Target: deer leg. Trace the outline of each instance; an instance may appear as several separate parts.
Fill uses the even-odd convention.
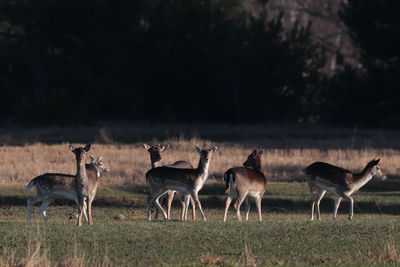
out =
[[[196,220],[195,207],[195,201],[189,196],[190,197],[190,201],[192,209],[192,219],[195,220]]]
[[[316,200],[315,202],[317,194],[315,194],[313,200],[312,199],[311,210],[311,215],[310,220],[313,221],[314,219],[315,204]]]
[[[203,211],[198,195],[198,192],[195,192],[191,194],[191,196],[195,201],[201,213],[203,220],[206,221],[206,218]]]
[[[248,221],[250,209],[250,202],[248,197],[246,197],[245,200],[246,216],[246,221]]]
[[[348,219],[351,220],[353,218],[354,208],[354,201],[352,197],[348,196],[347,197],[347,198],[350,202],[350,206],[349,215]]]
[[[314,219],[315,209],[315,205],[317,201],[318,197],[318,196],[321,191],[319,188],[316,188],[316,190],[312,192],[314,193],[312,204],[311,207],[311,218],[310,218],[312,222]],[[310,187],[311,189],[311,186]]]
[[[187,216],[188,212],[189,202],[191,198],[189,194],[185,194],[183,197],[183,201],[182,202],[183,206],[182,209],[181,220],[187,220]]]
[[[83,214],[85,218],[85,219],[88,223],[87,207],[87,205],[86,201],[84,201]],[[79,210],[79,203],[77,197],[74,201],[78,208]],[[79,214],[79,212],[74,215],[74,218],[78,218]],[[73,218],[71,215],[70,218],[70,219]]]
[[[337,196],[335,200],[334,209],[333,215],[333,219],[336,220],[338,208],[339,208],[342,198],[343,197]]]
[[[151,193],[150,194],[147,199],[147,220],[150,221],[151,221],[151,205],[153,201]],[[157,211],[156,212],[157,214]]]
[[[80,226],[82,225],[82,211],[83,207],[80,205],[78,205],[78,212],[77,225]]]
[[[80,226],[82,225],[82,214],[84,207],[83,207],[80,205],[79,204],[78,210],[78,214],[77,225]]]
[[[37,195],[37,196],[32,197],[27,200],[27,213],[26,217],[27,221],[31,221],[32,219],[32,214],[33,210],[32,205],[36,203],[42,201],[42,197],[41,197]]]
[[[155,191],[150,191],[147,201],[147,220],[150,221],[151,221],[151,206],[155,200],[162,197],[167,191],[164,192],[159,189]],[[156,215],[157,213],[157,209],[159,208],[156,204]],[[163,209],[162,210],[165,212]],[[159,203],[158,204],[159,206]]]
[[[242,221],[242,218],[240,212],[240,208],[243,202],[247,195],[247,192],[243,193],[238,192],[238,197],[234,205],[234,206],[236,210],[237,216],[239,221]]]
[[[188,220],[188,216],[189,204],[192,199],[194,199],[189,195],[191,194],[187,194],[184,196],[187,196],[187,199],[185,203],[185,212],[184,217],[185,215],[185,220]]]
[[[155,208],[155,214],[154,219],[157,220],[158,220],[159,212],[159,210],[157,206]],[[166,196],[164,195],[162,195],[159,200],[159,202],[160,200],[162,204],[160,205],[164,205],[165,199]]]
[[[85,204],[84,205],[85,199],[86,198],[82,196],[78,196],[78,214],[77,225],[80,226],[82,225],[82,217]]]
[[[159,197],[160,199],[161,195],[165,194],[167,192],[164,192],[160,195],[156,196],[156,197],[154,201],[157,208],[158,206],[159,211],[160,209],[163,214],[165,220],[168,220],[168,216],[164,209],[163,208],[160,204],[159,201]]]
[[[225,205],[225,208],[223,221],[226,222],[227,214],[229,208],[232,200],[232,197],[228,194]]]
[[[179,200],[181,205],[180,214],[180,220],[184,220],[185,208],[185,195],[180,194],[179,196]]]
[[[158,192],[150,192],[150,193],[147,200],[147,220],[150,221],[151,221],[151,206],[156,199],[162,197],[163,194],[162,193],[157,191]],[[155,204],[156,208],[156,214],[157,215],[159,207]],[[155,215],[155,220],[156,218],[156,216]]]
[[[167,194],[168,194],[167,205],[167,212],[168,220],[170,220],[170,217],[171,207],[176,191],[172,190],[169,190]]]
[[[52,199],[45,199],[44,201],[43,199],[41,206],[39,207],[39,211],[42,215],[44,221],[48,221],[48,218],[46,214],[46,210],[48,206],[49,206],[52,201]]]
[[[193,199],[194,198],[191,198],[189,194],[186,194],[182,195],[184,193],[181,193],[181,197],[180,199],[182,208],[181,209],[181,220],[187,220],[188,209],[189,205],[189,200],[192,205],[192,218],[195,219],[195,214],[193,210],[193,209],[195,206]]]
[[[85,211],[85,208],[87,208],[88,221],[89,225],[93,225],[92,210],[92,200],[94,200],[89,198],[88,202],[87,203],[87,207],[85,207],[84,208]]]
[[[194,220],[196,219],[195,212],[196,205],[194,200],[193,197],[190,196],[190,194],[186,194],[188,195],[188,199],[190,202],[192,209],[192,219]],[[187,202],[186,205],[185,216],[185,220],[187,220],[188,216],[189,202]]]
[[[261,196],[257,196],[256,200],[257,204],[258,213],[259,217],[259,221],[262,221],[261,205],[262,198]]]
[[[86,221],[88,222],[89,221],[87,209],[87,201],[84,201],[83,215],[84,215]]]
[[[158,220],[159,212],[159,210],[157,206],[155,209],[155,213],[154,220]],[[163,202],[164,198],[165,197],[161,197],[161,201]]]
[[[317,210],[317,219],[320,220],[321,220],[320,211],[320,202],[324,195],[325,195],[326,191],[324,190],[320,190],[318,193],[316,200]]]
[[[313,221],[314,221],[314,213],[315,205],[315,201],[313,198],[313,201],[311,203],[311,215],[310,220]]]

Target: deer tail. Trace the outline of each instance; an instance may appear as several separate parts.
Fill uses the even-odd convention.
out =
[[[25,192],[29,191],[36,183],[36,178],[34,179],[32,179],[25,188],[24,191]]]
[[[234,173],[229,170],[227,172],[226,171],[224,175],[225,187],[225,193],[228,193],[230,190],[230,186],[231,182],[234,182]]]

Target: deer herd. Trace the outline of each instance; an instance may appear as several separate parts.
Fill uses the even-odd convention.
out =
[[[209,149],[202,149],[196,145],[196,150],[199,154],[198,166],[194,167],[187,161],[180,161],[167,165],[162,165],[162,154],[170,147],[165,145],[150,145],[144,144],[144,148],[150,153],[151,168],[146,174],[146,182],[149,188],[149,195],[147,201],[147,220],[151,221],[151,208],[154,203],[156,210],[154,219],[161,213],[165,219],[170,219],[171,205],[176,194],[181,202],[181,220],[187,220],[190,203],[192,210],[192,219],[196,218],[195,210],[196,206],[200,211],[202,218],[206,219],[198,194],[207,181],[210,163],[213,155],[218,150],[216,146]],[[37,194],[27,200],[27,220],[32,220],[32,205],[41,201],[39,210],[44,220],[47,221],[46,209],[56,197],[61,197],[73,200],[78,207],[76,216],[78,225],[82,225],[82,217],[84,216],[89,225],[93,225],[92,208],[92,203],[95,197],[100,177],[111,170],[102,163],[102,157],[97,158],[90,155],[90,163],[86,164],[86,156],[92,145],[77,147],[70,145],[70,149],[75,155],[77,170],[75,175],[56,173],[45,173],[31,180],[26,187],[25,192],[35,187]],[[364,169],[359,173],[353,173],[345,169],[323,162],[315,162],[305,168],[304,173],[311,192],[314,196],[311,206],[311,220],[314,219],[315,207],[317,220],[321,220],[320,211],[320,202],[326,192],[332,193],[335,199],[333,219],[336,219],[338,209],[342,199],[346,199],[350,201],[349,219],[353,219],[353,205],[355,200],[350,196],[374,177],[385,181],[386,177],[379,165],[379,159],[374,159],[367,163]],[[227,213],[233,199],[235,199],[234,206],[238,220],[242,220],[240,209],[244,200],[246,209],[246,221],[249,217],[250,205],[249,197],[253,197],[256,201],[258,213],[258,219],[262,221],[261,205],[263,196],[266,190],[267,180],[261,169],[261,160],[264,150],[254,149],[242,165],[228,169],[223,176],[225,187],[226,199],[223,219],[224,223],[227,218]],[[159,201],[167,196],[167,212]]]

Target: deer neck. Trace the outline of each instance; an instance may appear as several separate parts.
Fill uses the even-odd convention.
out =
[[[158,160],[158,161],[153,158],[150,156],[151,164],[151,168],[153,169],[161,166],[161,161],[163,160]]]
[[[85,185],[87,184],[87,178],[86,167],[84,161],[85,160],[77,160],[77,172],[76,176],[77,182],[78,180],[80,184]]]
[[[373,176],[372,173],[372,169],[368,168],[365,168],[363,171],[357,174],[354,174],[355,179],[355,184],[357,188],[358,189],[365,185],[367,182],[371,180]]]
[[[261,161],[260,159],[256,159],[255,163],[253,167],[254,170],[258,172],[261,172]]]
[[[161,161],[153,161],[152,159],[151,164],[151,168],[153,168],[151,169],[156,168],[161,166]]]
[[[210,162],[208,159],[208,161],[204,160],[206,159],[200,158],[197,170],[201,176],[202,175],[205,178],[207,178],[208,170]]]

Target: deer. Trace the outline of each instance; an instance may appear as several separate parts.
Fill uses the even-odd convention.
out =
[[[210,149],[202,149],[196,145],[196,150],[200,155],[198,167],[194,169],[183,169],[168,167],[159,167],[149,170],[146,174],[146,181],[150,189],[149,192],[149,196],[147,202],[147,220],[151,222],[151,206],[154,202],[157,208],[162,212],[165,220],[169,219],[165,211],[159,203],[159,198],[169,190],[179,191],[184,194],[184,217],[180,218],[183,220],[187,220],[187,213],[189,201],[189,196],[194,199],[204,221],[206,220],[198,195],[198,193],[202,188],[208,177],[208,170],[212,155],[219,149],[216,146]]]
[[[374,177],[385,180],[386,176],[381,168],[378,164],[381,159],[374,159],[369,162],[360,173],[354,173],[346,169],[323,162],[315,162],[305,168],[304,172],[305,172],[307,182],[311,192],[314,196],[311,207],[311,220],[314,220],[314,215],[315,207],[316,205],[317,219],[321,221],[320,210],[320,202],[327,191],[335,195],[335,201],[333,215],[333,219],[335,220],[337,216],[337,211],[343,198],[349,200],[350,204],[349,215],[348,219],[351,220],[353,217],[354,201],[351,195],[357,191]]]
[[[78,214],[77,225],[80,226],[82,225],[82,221],[83,211],[85,208],[85,201],[90,199],[90,194],[89,185],[90,183],[87,175],[85,163],[86,153],[90,150],[91,146],[90,143],[84,147],[76,147],[72,145],[69,146],[70,149],[75,155],[77,167],[77,171],[75,177],[75,190],[78,202]],[[88,221],[89,225],[93,225],[93,221],[91,213],[91,207],[87,204]]]
[[[27,204],[27,219],[28,221],[32,220],[32,205],[40,201],[41,203],[39,210],[44,221],[48,221],[48,217],[46,213],[46,210],[51,203],[58,197],[60,197],[72,200],[78,205],[78,201],[75,189],[75,177],[74,175],[58,173],[45,173],[34,178],[29,182],[24,191],[27,192],[34,186],[36,190],[36,195],[28,199]],[[90,181],[89,185],[90,197],[87,204],[85,201],[85,206],[90,205],[91,206],[95,196],[99,182],[99,178],[104,174],[110,172],[110,169],[103,164],[102,157],[98,157],[90,156],[91,160],[90,164],[86,164],[86,169],[88,180]],[[88,221],[87,213],[85,207],[84,214],[86,221]]]
[[[244,167],[235,167],[231,168],[224,173],[225,191],[227,194],[223,221],[226,222],[227,217],[227,213],[233,198],[237,198],[234,207],[236,210],[238,221],[243,221],[239,210],[244,200],[245,201],[246,209],[246,221],[248,221],[250,208],[249,196],[255,198],[257,206],[259,221],[262,221],[261,206],[261,201],[266,189],[267,180],[261,169],[261,157],[264,151],[262,150],[254,149],[243,164]]]
[[[169,148],[169,145],[149,145],[145,143],[143,145],[145,149],[149,152],[150,156],[151,164],[151,168],[156,168],[161,166],[162,157],[162,153]],[[185,161],[177,161],[173,163],[165,166],[167,167],[180,168],[189,168],[193,169],[193,166],[189,162]],[[170,218],[170,214],[172,202],[177,191],[172,190],[168,190],[167,193],[168,197],[167,206],[167,214],[169,220]],[[194,199],[190,198],[192,209],[192,219],[195,220],[195,206]],[[183,198],[181,198],[181,202],[182,206],[181,211],[181,218],[183,217],[184,205]],[[155,219],[157,219],[159,210],[156,209]]]

